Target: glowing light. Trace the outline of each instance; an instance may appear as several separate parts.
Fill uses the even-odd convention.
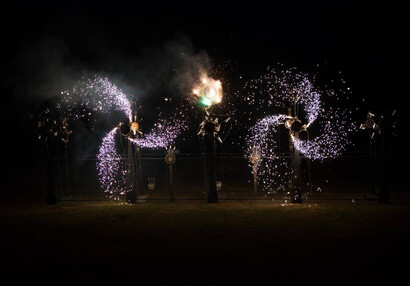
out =
[[[208,107],[212,105],[220,103],[222,100],[223,93],[222,84],[219,80],[216,80],[207,76],[208,75],[202,75],[201,79],[199,84],[192,89],[192,93],[196,96],[200,104],[204,106]]]
[[[212,105],[212,102],[209,98],[205,97],[201,97],[200,100],[200,104],[204,106],[208,106],[207,107]]]
[[[136,122],[132,122],[130,125],[131,132],[132,132],[134,136],[135,136],[137,132],[141,132],[139,130],[139,124]]]

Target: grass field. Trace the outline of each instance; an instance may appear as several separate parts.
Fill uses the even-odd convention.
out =
[[[2,279],[41,281],[45,284],[101,284],[113,278],[120,284],[127,282],[137,285],[161,285],[176,282],[181,285],[252,285],[261,283],[271,285],[299,284],[298,280],[324,285],[343,284],[344,279],[356,281],[392,281],[408,273],[409,266],[401,258],[408,259],[410,252],[410,202],[394,201],[386,206],[370,200],[330,200],[311,200],[302,204],[285,204],[281,201],[258,200],[227,201],[211,204],[201,201],[149,201],[135,205],[117,204],[109,202],[63,202],[50,206],[2,206],[1,211],[1,245],[2,261],[7,263],[2,268]]]

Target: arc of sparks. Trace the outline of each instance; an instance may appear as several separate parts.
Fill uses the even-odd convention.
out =
[[[90,78],[85,78],[71,89],[61,92],[62,98],[57,107],[63,109],[68,117],[74,120],[83,119],[89,119],[93,112],[109,113],[114,110],[123,112],[130,124],[130,128],[135,135],[137,131],[141,136],[142,134],[137,123],[133,122],[132,113],[132,105],[127,95],[107,78],[95,76]],[[121,155],[117,153],[115,136],[121,127],[121,123],[107,133],[102,140],[97,156],[98,161],[96,165],[101,186],[108,198],[118,201],[124,195],[133,189],[127,182],[125,167],[121,159]],[[161,148],[175,143],[175,139],[179,136],[182,131],[187,129],[186,119],[181,112],[172,114],[168,119],[160,118],[158,122],[151,132],[142,137],[135,139],[127,138],[142,148]]]
[[[250,154],[251,147],[257,145],[262,159],[262,168],[258,169],[263,181],[269,188],[276,179],[272,178],[278,174],[272,166],[278,166],[272,161],[275,156],[275,152],[276,142],[272,134],[276,133],[277,126],[283,123],[289,131],[290,137],[294,147],[296,149],[306,157],[312,160],[322,160],[328,158],[333,158],[339,156],[350,142],[347,134],[354,130],[354,124],[347,119],[351,116],[351,111],[332,107],[325,109],[321,101],[322,92],[316,89],[306,74],[298,72],[294,69],[279,72],[271,71],[271,77],[267,76],[265,78],[273,81],[268,82],[268,91],[270,96],[269,105],[276,101],[276,106],[280,107],[284,107],[287,103],[295,109],[299,111],[298,105],[303,106],[302,118],[298,118],[299,113],[284,115],[286,114],[270,115],[258,120],[254,126],[250,128],[246,141],[247,154]],[[313,139],[309,138],[309,129],[313,124],[317,125],[318,120],[321,127],[321,134]],[[308,135],[308,140],[301,139],[297,136],[295,136],[295,132],[306,132]],[[252,84],[253,89],[257,91],[257,86]],[[249,101],[255,101],[251,94]],[[333,91],[331,96],[337,96]],[[255,83],[260,83],[264,80],[260,80]]]

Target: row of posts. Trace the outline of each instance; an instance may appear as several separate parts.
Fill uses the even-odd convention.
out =
[[[209,154],[206,158],[206,172],[208,176],[208,182],[207,203],[218,203],[218,192],[216,174],[216,140],[218,135],[219,127],[218,120],[212,117],[201,122],[203,136],[205,141],[205,148],[204,153]],[[137,193],[140,194],[142,185],[141,151],[139,147],[132,144],[131,141],[128,141],[128,182],[133,186],[132,191],[127,193],[126,201],[130,203],[137,203]],[[293,142],[289,134],[289,144],[290,152],[293,158],[292,165],[292,203],[303,203],[300,173],[300,157],[299,150],[293,146]],[[174,175],[173,166],[176,160],[175,153],[175,147],[169,146],[166,150],[165,162],[168,164],[169,182],[169,187],[170,200],[174,201],[175,190],[174,181]],[[258,148],[253,148],[250,160],[253,165],[253,188],[254,198],[257,199],[258,184],[257,177],[258,165],[261,159]],[[299,132],[294,132],[293,135],[297,140],[299,137]]]
[[[208,191],[207,200],[210,204],[218,202],[218,194],[216,174],[216,147],[217,131],[219,131],[219,125],[217,120],[205,120],[203,126],[203,134],[205,141],[205,154],[209,154],[206,159],[208,179]],[[131,141],[128,141],[128,163],[127,165],[128,183],[133,186],[131,191],[127,193],[126,201],[130,203],[137,203],[137,193],[140,194],[142,183],[141,151],[140,147],[133,145]],[[301,161],[299,150],[293,146],[293,141],[289,133],[289,150],[292,157],[292,203],[303,203],[302,193],[300,167]],[[174,201],[175,190],[174,183],[174,173],[173,166],[176,160],[175,153],[175,147],[171,146],[166,149],[165,161],[168,165],[170,201]],[[48,167],[49,169],[49,189],[47,193],[47,203],[51,204],[55,204],[56,200],[52,170],[52,144],[54,140],[50,140],[49,147],[50,147]],[[253,165],[253,190],[255,199],[257,198],[258,184],[257,179],[258,166],[261,159],[258,149],[255,146],[251,153],[250,160]],[[384,203],[389,202],[388,193],[388,186],[385,174],[383,177],[383,184],[380,201]],[[384,145],[389,145],[391,136],[382,136]],[[299,139],[299,132],[292,132],[295,139]],[[391,122],[388,122],[386,129],[392,126]],[[372,189],[374,193],[375,184],[373,179]],[[382,135],[393,133],[389,130]],[[384,146],[383,150],[388,150],[388,146]],[[291,115],[291,109],[289,108],[289,115]],[[384,151],[383,156],[386,157]]]

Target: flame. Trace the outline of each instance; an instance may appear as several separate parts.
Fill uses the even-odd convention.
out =
[[[201,79],[199,84],[192,89],[192,93],[197,97],[200,103],[205,106],[209,106],[220,103],[222,100],[223,93],[221,81],[211,78],[206,75],[202,75]]]

